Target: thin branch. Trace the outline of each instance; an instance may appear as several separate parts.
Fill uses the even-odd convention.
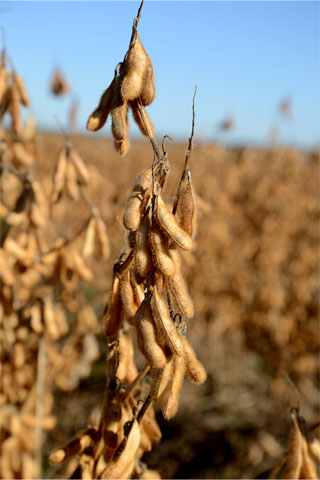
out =
[[[148,372],[150,368],[150,367],[147,363],[145,366],[133,381],[128,387],[121,399],[121,402],[124,402],[128,397],[137,385],[145,376]]]
[[[187,174],[189,163],[190,160],[193,147],[194,126],[195,124],[195,98],[197,90],[197,86],[195,86],[194,97],[193,95],[192,116],[192,126],[191,135],[189,139],[189,143],[187,152],[186,153],[184,168],[182,174],[175,199],[175,200],[172,212],[175,214],[177,209],[179,199],[183,186],[184,181]]]

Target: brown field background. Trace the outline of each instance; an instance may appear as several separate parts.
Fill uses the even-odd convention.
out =
[[[184,271],[195,306],[195,315],[188,325],[188,337],[208,372],[208,379],[202,386],[196,386],[185,380],[176,417],[168,423],[156,412],[163,435],[162,442],[144,457],[150,468],[158,468],[163,478],[253,478],[277,463],[286,448],[290,423],[290,408],[297,405],[297,395],[286,376],[291,379],[299,393],[301,413],[309,425],[316,423],[319,419],[319,152],[305,152],[278,146],[269,150],[246,147],[229,149],[219,144],[198,144],[195,136],[196,146],[192,155],[190,169],[198,200],[198,229],[195,251],[183,253]],[[138,173],[151,164],[154,155],[147,140],[133,141],[126,157],[122,158],[115,152],[111,140],[93,134],[89,136],[72,136],[71,142],[89,168],[91,179],[85,191],[93,203],[98,206],[107,225],[111,246],[111,254],[107,261],[93,260],[94,282],[82,284],[83,290],[100,317],[111,286],[112,266],[123,250],[123,232],[116,218],[121,220],[126,199]],[[50,465],[47,460],[49,453],[77,433],[101,407],[104,392],[105,366],[105,338],[102,333],[98,335],[101,354],[87,379],[82,380],[76,392],[64,392],[56,388],[54,410],[58,426],[48,434],[43,453],[43,473],[46,478],[63,478],[62,470]],[[51,190],[53,169],[64,140],[62,135],[38,133],[35,172],[49,195]],[[90,215],[83,201],[73,202],[67,199],[54,206],[53,216],[59,233],[71,236]],[[186,144],[166,143],[171,170],[164,197],[170,205],[173,201],[187,148]],[[137,357],[138,365],[142,365],[142,357]]]

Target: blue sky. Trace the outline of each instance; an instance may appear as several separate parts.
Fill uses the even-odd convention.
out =
[[[154,64],[157,92],[156,100],[148,109],[158,135],[168,134],[175,140],[188,139],[191,126],[191,108],[194,85],[198,87],[196,102],[196,138],[209,141],[218,138],[225,141],[264,143],[272,126],[279,128],[279,141],[310,147],[319,144],[319,113],[320,108],[319,91],[319,3],[304,1],[286,2],[202,1],[151,1],[145,0],[139,25],[140,37]],[[49,94],[49,79],[56,66],[62,69],[73,88],[73,95],[79,98],[78,129],[84,131],[87,118],[96,106],[102,92],[110,84],[116,64],[123,59],[130,38],[132,22],[139,5],[137,1],[40,1],[36,2],[1,1],[0,12],[8,50],[17,70],[25,79],[39,127],[57,129],[56,116],[65,126],[72,97],[57,99]],[[293,119],[289,121],[282,118],[276,106],[285,96],[292,99]],[[235,130],[227,134],[217,133],[217,125],[228,115],[235,117]],[[110,135],[109,119],[107,126],[102,130],[103,134]],[[132,124],[131,134],[141,135]]]

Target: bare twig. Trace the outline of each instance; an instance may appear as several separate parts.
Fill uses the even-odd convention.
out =
[[[125,392],[121,399],[122,402],[124,402],[128,397],[137,385],[145,376],[148,372],[150,368],[150,367],[147,363],[145,366],[133,381]]]

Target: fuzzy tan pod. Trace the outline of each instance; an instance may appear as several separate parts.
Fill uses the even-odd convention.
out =
[[[197,223],[197,208],[196,199],[192,183],[191,175],[189,171],[188,172],[186,183],[179,197],[177,211],[178,216],[180,220],[180,226],[189,234],[192,239],[194,239],[196,233]]]
[[[135,316],[135,324],[139,349],[143,353],[151,367],[155,369],[163,369],[167,362],[166,357],[158,342],[157,332],[150,304],[148,301],[143,301]]]
[[[16,72],[14,72],[13,75],[13,80],[16,86],[19,93],[20,98],[20,102],[23,106],[28,107],[29,105],[29,99],[25,86],[24,82],[21,76]]]
[[[152,178],[152,169],[153,168],[149,167],[140,174],[136,178],[133,188],[127,200],[126,205],[125,212],[123,218],[123,225],[129,230],[135,231],[139,228],[142,218],[143,208],[149,200],[151,194]]]
[[[191,250],[193,247],[193,242],[191,237],[177,222],[176,218],[168,208],[160,195],[156,197],[156,204],[155,217],[159,225],[169,238],[173,242],[180,247],[187,250]]]
[[[103,93],[100,99],[98,106],[90,116],[87,122],[86,128],[91,131],[96,131],[102,128],[106,122],[111,109],[112,101],[115,89],[116,81],[116,76],[114,78],[109,86]]]
[[[153,101],[155,97],[156,91],[154,80],[154,74],[153,65],[150,57],[148,55],[147,62],[146,69],[145,69],[140,98],[143,105],[146,106],[150,105]]]
[[[111,336],[115,335],[120,327],[122,320],[122,308],[121,299],[120,282],[120,278],[116,273],[114,276],[111,294],[108,303],[107,303],[103,317],[104,317],[104,331],[106,336]]]
[[[121,95],[124,100],[133,100],[139,97],[141,92],[144,78],[145,68],[146,70],[148,56],[139,38],[138,34],[136,34],[135,42],[133,46],[129,51],[126,59],[123,66],[123,79],[121,87]]]

